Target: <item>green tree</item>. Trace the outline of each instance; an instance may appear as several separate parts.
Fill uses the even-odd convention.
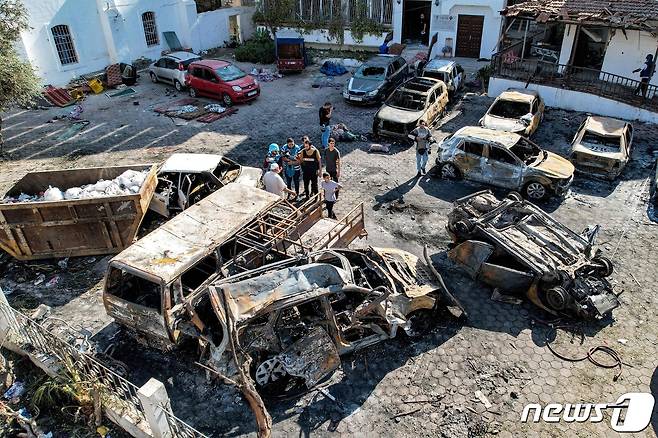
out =
[[[28,12],[20,0],[0,0],[0,111],[5,111],[13,106],[30,104],[40,91],[40,81],[30,63],[20,58],[16,49],[15,45],[20,37],[20,32],[28,29]],[[3,154],[2,118],[0,114],[0,154]]]

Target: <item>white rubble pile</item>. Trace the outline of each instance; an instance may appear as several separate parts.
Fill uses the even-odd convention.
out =
[[[67,189],[63,192],[57,187],[50,186],[43,194],[35,195],[30,195],[23,193],[14,198],[8,197],[3,200],[4,203],[32,202],[47,201],[54,201],[97,198],[107,196],[118,196],[135,194],[139,192],[148,174],[148,170],[138,171],[132,170],[128,170],[112,180],[100,180],[93,184],[84,185],[80,187],[72,187]]]

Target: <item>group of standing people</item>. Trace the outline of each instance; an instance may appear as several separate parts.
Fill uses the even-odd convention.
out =
[[[308,136],[302,136],[302,146],[296,144],[293,138],[288,138],[283,146],[273,143],[269,145],[268,152],[263,164],[264,173],[263,182],[267,191],[286,197],[286,193],[293,200],[300,200],[300,180],[302,180],[306,199],[318,193],[320,186],[324,193],[324,199],[329,217],[335,219],[333,207],[338,198],[338,193],[342,186],[339,182],[341,167],[341,158],[340,153],[336,146],[336,140],[330,136],[331,132],[330,122],[333,110],[331,103],[327,102],[320,108],[319,113],[323,154],[313,145]],[[325,172],[322,171],[323,165],[323,155]],[[317,182],[322,177],[321,183]]]

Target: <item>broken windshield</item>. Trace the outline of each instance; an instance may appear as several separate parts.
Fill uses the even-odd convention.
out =
[[[522,137],[515,145],[510,148],[510,151],[514,154],[526,164],[528,165],[534,163],[541,152],[541,149],[532,143]]]
[[[224,67],[218,68],[215,70],[221,80],[227,82],[242,78],[246,76],[246,73],[241,70],[233,65],[230,64]]]
[[[431,78],[439,80],[447,83],[449,81],[447,75],[447,73],[439,72],[426,71],[423,73],[423,77]]]
[[[401,91],[397,89],[392,96],[387,100],[387,105],[398,108],[407,110],[418,111],[422,111],[425,107],[425,101],[424,97]]]
[[[611,148],[616,150],[620,150],[621,146],[621,137],[615,136],[602,136],[598,134],[593,132],[587,131],[583,137],[582,142],[586,144],[598,146],[602,146],[607,148]]]
[[[529,103],[525,102],[508,101],[504,100],[497,100],[494,104],[489,112],[489,115],[505,118],[514,119],[518,119],[527,114],[530,113],[531,107]]]
[[[374,66],[362,65],[353,75],[354,78],[363,79],[384,80],[385,78],[386,69],[381,66]]]

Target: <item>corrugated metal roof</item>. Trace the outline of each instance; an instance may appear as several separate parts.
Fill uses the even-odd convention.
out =
[[[535,18],[540,22],[557,20],[605,22],[622,27],[633,25],[639,25],[648,21],[658,20],[658,0],[536,0],[528,0],[524,2],[510,6],[503,11],[503,15],[510,16],[527,16]]]

